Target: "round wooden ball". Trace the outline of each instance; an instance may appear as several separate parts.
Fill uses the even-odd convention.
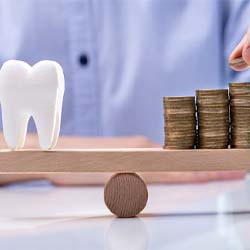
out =
[[[109,210],[114,214],[119,217],[125,218],[134,217],[138,214],[145,208],[148,198],[148,193],[146,185],[139,175],[132,173],[120,173],[112,176],[108,183],[106,184],[104,192],[104,197],[105,203]]]

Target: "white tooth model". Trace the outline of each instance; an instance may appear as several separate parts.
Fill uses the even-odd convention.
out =
[[[60,129],[62,105],[64,90],[64,78],[63,71],[60,65],[53,61],[40,61],[32,67],[23,61],[10,60],[10,61],[5,62],[0,71],[0,99],[2,110],[2,115],[3,129],[5,140],[9,148],[14,149],[19,149],[24,146],[27,130],[28,121],[32,115],[36,125],[39,139],[40,147],[44,150],[52,149],[56,145]]]

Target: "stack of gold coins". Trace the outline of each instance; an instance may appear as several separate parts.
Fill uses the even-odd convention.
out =
[[[195,97],[163,97],[164,107],[164,112],[165,128],[164,126],[165,134],[165,141],[164,148],[173,149],[190,149],[194,148],[196,139],[196,127],[195,104]]]
[[[223,148],[228,148],[229,140],[229,109],[228,90],[224,89],[220,90],[197,90],[196,93],[197,113],[198,119],[198,148],[218,149]]]
[[[250,83],[231,83],[229,88],[230,96],[230,105],[231,125],[231,148],[250,148]]]

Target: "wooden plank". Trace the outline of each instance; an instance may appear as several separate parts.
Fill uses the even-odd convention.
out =
[[[0,173],[27,173],[78,172],[150,172],[173,171],[204,171],[227,170],[233,170],[250,169],[250,149],[240,149],[194,150],[165,150],[159,148],[155,149],[108,149],[58,150],[50,151],[28,150],[14,151],[0,150]]]

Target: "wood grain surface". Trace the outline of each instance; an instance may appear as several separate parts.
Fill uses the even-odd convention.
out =
[[[87,149],[43,151],[37,150],[22,150],[18,151],[0,150],[0,173],[53,173],[100,172],[150,172],[173,171],[206,171],[229,170],[239,170],[250,169],[250,149],[227,149],[209,150],[205,149],[199,150],[164,150],[159,148],[131,149]]]
[[[121,173],[113,175],[106,185],[104,192],[104,199],[106,205],[112,213],[119,217],[125,218],[134,217],[142,211],[145,207],[147,203],[148,198],[148,194],[147,187],[145,183],[141,177],[137,174],[127,173]]]

